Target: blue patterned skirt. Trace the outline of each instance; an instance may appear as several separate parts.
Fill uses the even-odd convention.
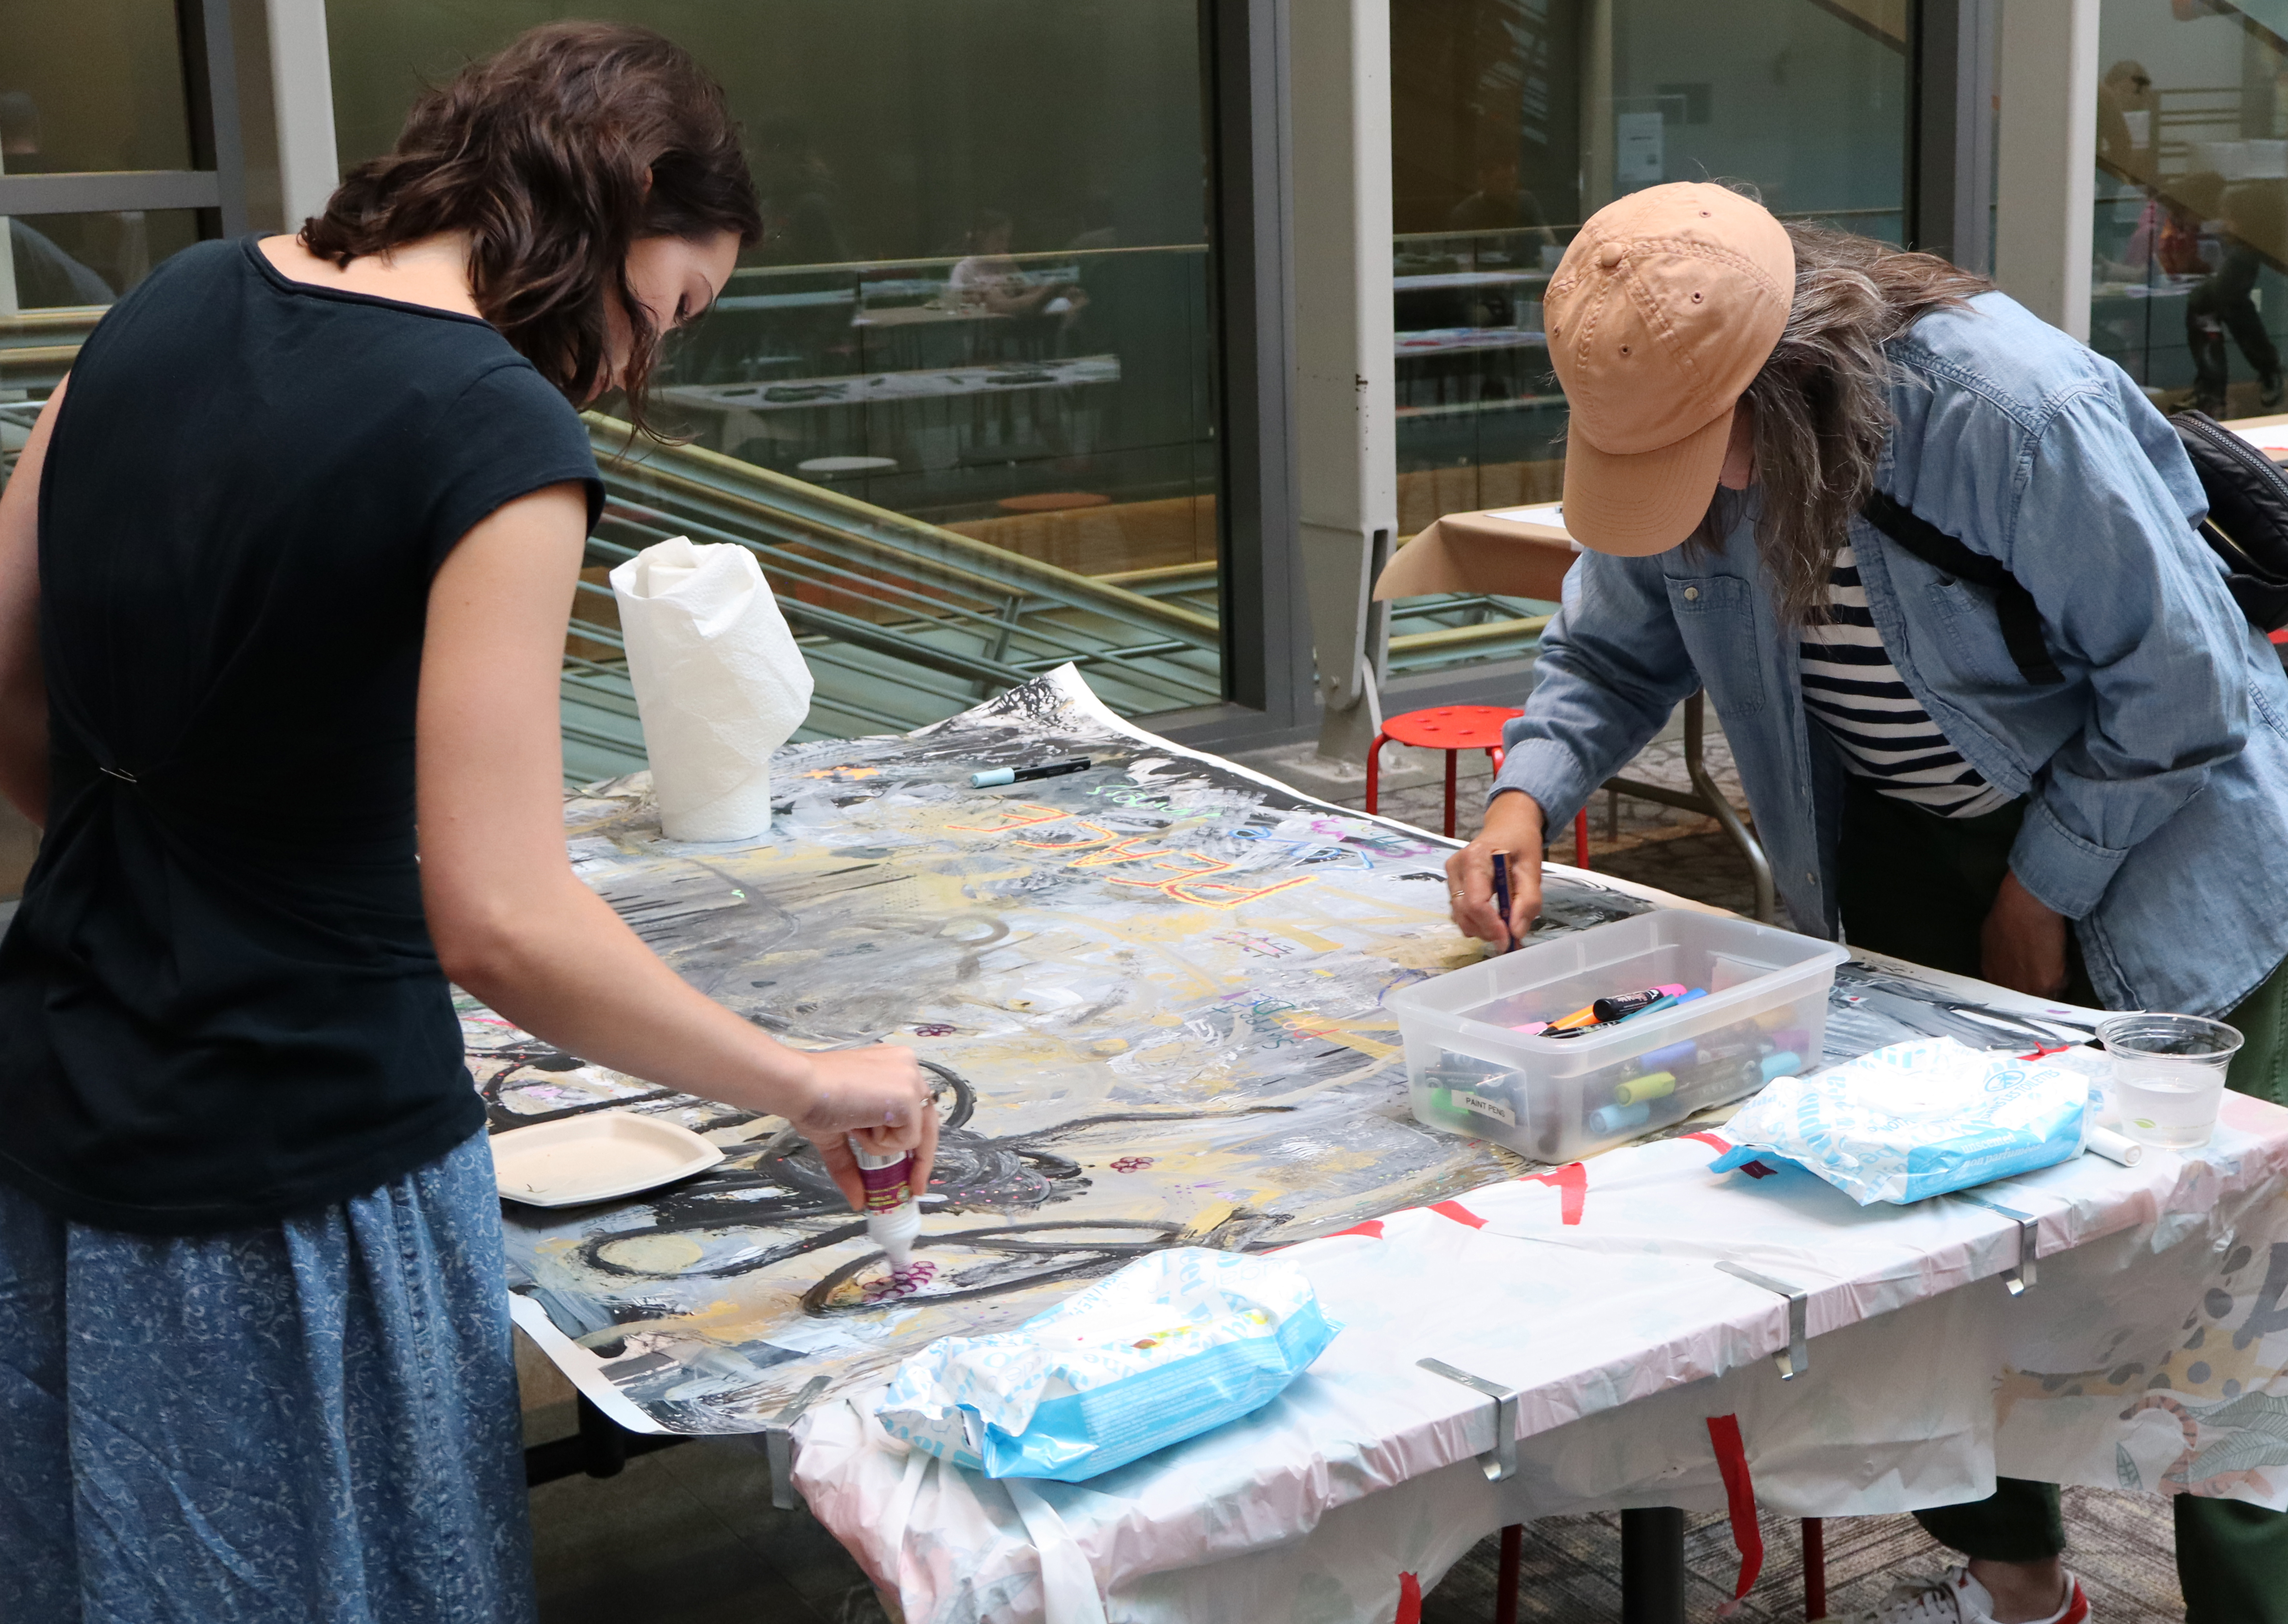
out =
[[[366,1195],[259,1228],[187,1238],[144,1237],[80,1225],[0,1184],[0,1624],[521,1624],[534,1617],[519,1416],[494,1179],[483,1136]]]

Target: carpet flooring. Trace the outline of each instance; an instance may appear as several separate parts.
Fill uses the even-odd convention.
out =
[[[2161,1624],[2184,1617],[2173,1561],[2173,1533],[2168,1508],[2157,1500],[2093,1489],[2070,1489],[2064,1493],[2070,1567],[2081,1578],[2095,1624]],[[1585,1624],[1619,1618],[1620,1517],[1616,1514],[1549,1519],[1526,1526],[1518,1616],[1522,1624]],[[1898,1577],[1940,1571],[1951,1558],[1907,1516],[1828,1519],[1823,1525],[1830,1617],[1845,1620],[1876,1604]],[[1805,1618],[1799,1524],[1767,1515],[1760,1521],[1767,1557],[1758,1581],[1733,1618],[1742,1624],[1791,1624]],[[1689,1517],[1686,1539],[1688,1620],[1712,1620],[1736,1588],[1739,1560],[1726,1518],[1712,1515]],[[1494,1617],[1499,1540],[1491,1537],[1474,1549],[1425,1599],[1422,1624],[1488,1624]]]

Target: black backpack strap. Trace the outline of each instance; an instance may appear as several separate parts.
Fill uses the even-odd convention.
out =
[[[2056,683],[2064,679],[2044,644],[2040,614],[2031,594],[1997,560],[1972,551],[1962,541],[1936,528],[1879,488],[1871,493],[1863,509],[1863,516],[1888,539],[1941,573],[1992,590],[2004,641],[2021,674],[2031,683]]]
[[[2288,623],[2288,477],[2252,445],[2197,409],[2173,413],[2169,419],[2194,466],[2210,508],[2202,527],[2203,538],[2226,563],[2228,587],[2246,618],[2268,633]]]

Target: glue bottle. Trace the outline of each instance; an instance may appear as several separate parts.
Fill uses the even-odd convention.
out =
[[[846,1139],[859,1168],[864,1196],[864,1217],[869,1238],[886,1253],[894,1273],[902,1277],[910,1269],[912,1248],[919,1232],[918,1204],[911,1189],[912,1157],[911,1152],[877,1153],[854,1133]]]

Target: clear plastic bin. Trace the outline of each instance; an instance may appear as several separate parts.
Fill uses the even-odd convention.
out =
[[[1818,1068],[1834,969],[1849,955],[1841,946],[1737,918],[1680,910],[1659,910],[1503,955],[1388,994],[1403,1037],[1414,1115],[1427,1126],[1500,1143],[1535,1161],[1563,1162],[1624,1143],[1706,1107],[1750,1094],[1775,1077]],[[1576,1038],[1554,1039],[1517,1032],[1517,1026],[1563,1018],[1596,999],[1667,985],[1705,989],[1705,995],[1643,1013]]]

